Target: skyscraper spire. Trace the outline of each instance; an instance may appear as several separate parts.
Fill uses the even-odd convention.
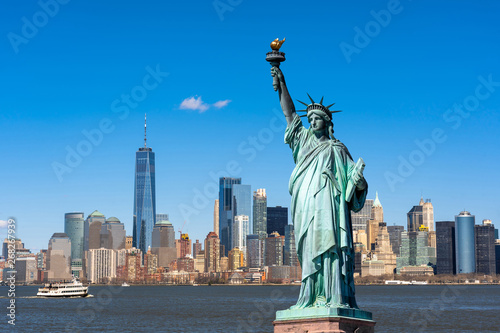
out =
[[[147,146],[146,141],[147,143],[146,132],[146,125],[147,127],[146,122],[146,112],[145,115],[145,130],[144,145],[145,149]]]
[[[376,197],[373,204],[373,207],[382,207],[382,206],[379,200],[378,195],[378,190],[376,193]]]

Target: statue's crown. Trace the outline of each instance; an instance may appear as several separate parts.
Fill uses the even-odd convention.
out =
[[[335,113],[341,112],[341,110],[330,110],[329,108],[335,104],[336,103],[333,103],[327,106],[322,105],[323,99],[325,97],[322,97],[320,102],[318,103],[314,102],[314,101],[309,94],[307,94],[310,100],[311,100],[311,104],[307,104],[299,100],[296,100],[307,107],[303,110],[299,110],[296,112],[305,112],[305,114],[300,116],[301,117],[307,117],[311,111],[322,111],[328,117],[331,122],[332,118],[332,114]]]

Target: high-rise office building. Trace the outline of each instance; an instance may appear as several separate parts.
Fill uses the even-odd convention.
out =
[[[233,186],[233,223],[234,221],[234,217],[240,215],[244,215],[248,216],[250,222],[251,219],[252,207],[252,198],[251,185],[235,184]]]
[[[125,249],[127,249],[127,250],[132,248],[133,242],[133,236],[126,236],[125,243]]]
[[[152,247],[168,247],[175,248],[175,231],[173,226],[170,221],[161,220],[156,223],[153,229],[152,240]]]
[[[384,217],[383,214],[383,208],[378,197],[378,192],[376,192],[376,197],[371,208],[371,217],[367,224],[367,230],[366,228],[367,236],[367,243],[368,247],[367,251],[372,251],[375,249],[376,239],[379,232],[379,224],[383,222]]]
[[[177,258],[184,258],[187,256],[191,255],[191,239],[190,239],[188,234],[187,233],[183,233],[180,235],[180,239],[176,239]]]
[[[249,233],[249,217],[246,215],[236,215],[234,219],[232,230],[233,237],[232,242],[233,249],[237,248],[246,253],[246,240]]]
[[[67,234],[71,241],[71,268],[72,274],[76,277],[80,277],[82,270],[83,263],[84,239],[85,222],[84,221],[84,212],[74,212],[72,213],[66,213],[65,216],[64,232]]]
[[[455,221],[437,221],[435,225],[436,231],[436,251],[437,259],[436,270],[437,274],[456,274],[455,240]]]
[[[161,267],[168,267],[171,262],[177,259],[177,253],[175,235],[174,227],[169,221],[161,220],[156,223],[153,229],[152,238],[152,253],[158,256],[158,265]]]
[[[250,185],[241,185],[241,178],[220,177],[219,202],[219,226],[220,244],[224,251],[223,255],[227,256],[229,250],[235,246],[232,244],[233,238],[233,231],[232,229],[235,215],[245,215],[251,218],[251,212],[252,208],[251,204],[252,198]]]
[[[194,259],[198,253],[202,251],[202,243],[200,243],[198,239],[197,239],[195,243],[193,243],[193,251],[192,253]]]
[[[366,253],[368,248],[367,235],[366,230],[363,229],[353,230],[353,241],[355,249],[359,252]]]
[[[246,253],[247,266],[250,268],[259,268],[264,266],[264,244],[265,240],[261,239],[258,235],[252,234],[247,236],[247,255]]]
[[[288,225],[288,207],[275,206],[277,207],[267,207],[267,233],[277,232],[280,236],[285,234],[285,226]]]
[[[497,238],[495,245],[495,253],[496,269],[496,273],[497,275],[500,274],[500,242]]]
[[[6,259],[8,258],[9,252],[9,248],[13,247],[12,246],[12,239],[6,238],[5,238],[3,243],[2,250],[2,256]],[[16,255],[17,255],[19,250],[24,249],[24,245],[21,240],[22,239],[16,238],[14,240],[14,248],[16,251]]]
[[[384,264],[384,274],[393,274],[396,268],[396,256],[393,252],[392,247],[390,241],[390,236],[387,229],[386,223],[380,221],[379,226],[379,232],[377,236],[375,247],[373,252],[376,257],[378,261],[382,261]]]
[[[267,236],[267,198],[265,189],[257,189],[257,191],[254,191],[253,198],[253,234],[260,235],[261,239],[265,239]]]
[[[378,192],[376,192],[376,197],[373,203],[373,205],[371,209],[371,219],[381,222],[383,222],[384,218],[383,212],[383,208],[380,201],[378,196]]]
[[[424,202],[422,197],[418,206],[413,206],[411,210],[407,213],[407,231],[410,232],[414,232],[419,231],[420,226],[423,225],[423,208]]]
[[[39,253],[37,253],[37,267],[38,269],[43,271],[47,269],[48,250],[46,249],[41,249]]]
[[[217,198],[214,203],[214,209],[213,226],[213,230],[218,236],[219,234],[219,201]]]
[[[220,245],[224,247],[224,255],[226,255],[231,248],[232,236],[232,232],[231,232],[234,214],[233,204],[234,206],[233,197],[233,185],[241,184],[241,178],[221,177],[219,181],[219,230],[218,235],[220,238]]]
[[[492,221],[486,220],[490,222],[485,224],[483,220],[483,225],[475,225],[475,249],[476,269],[476,273],[488,275],[496,274],[495,246],[494,226],[490,223]]]
[[[298,266],[300,265],[298,259],[295,243],[295,241],[294,226],[290,224],[285,226],[285,234],[284,257],[284,265],[291,266]]]
[[[16,259],[15,266],[16,272],[16,278],[15,282],[20,284],[29,283],[33,283],[37,278],[37,257],[21,257]]]
[[[104,224],[106,220],[104,214],[100,213],[100,212],[96,210],[90,214],[85,221],[84,228],[84,250],[87,251],[91,249],[97,249],[101,247],[101,243],[100,236],[101,232],[102,224]]]
[[[156,221],[155,170],[155,155],[151,148],[147,147],[146,132],[146,120],[145,123],[145,128],[144,147],[139,148],[136,153],[135,168],[134,203],[133,228],[133,246],[145,253],[152,244],[152,231]]]
[[[371,219],[371,212],[374,201],[373,199],[366,199],[363,207],[360,211],[356,213],[351,211],[351,215],[352,225],[353,230],[366,230],[367,226],[367,222]]]
[[[71,241],[69,237],[64,233],[54,233],[50,239],[48,245],[47,275],[48,282],[49,281],[68,280],[71,279],[71,274],[70,270],[71,266]]]
[[[266,238],[265,253],[265,266],[283,266],[283,252],[285,240],[285,237],[274,231]]]
[[[427,227],[429,232],[433,232],[435,231],[434,218],[433,210],[433,206],[430,199],[426,199],[424,203],[422,205],[422,224],[426,227]]]
[[[394,226],[388,226],[387,228],[388,234],[389,232],[390,242],[392,247],[393,253],[399,256],[400,252],[401,240],[401,235],[403,231],[404,233],[404,227],[402,226],[392,225]]]
[[[84,242],[84,213],[80,212],[75,212],[73,213],[66,213],[65,218],[64,233],[70,238],[71,242],[71,256],[72,260],[81,259],[83,258]]]
[[[119,219],[115,217],[110,217],[102,224],[101,229],[101,236],[100,234],[101,242],[101,248],[112,249],[116,250],[125,249],[126,233],[123,222],[122,224]]]
[[[397,259],[397,272],[399,275],[404,267],[415,266],[436,266],[436,249],[432,247],[428,246],[428,232],[422,231],[418,231],[414,232],[402,232],[402,241],[400,255]]]
[[[90,282],[95,283],[105,283],[109,282],[114,278],[116,278],[117,258],[117,252],[112,249],[99,248],[101,249],[93,249],[89,250],[88,257],[87,277]]]
[[[210,232],[207,236],[205,240],[205,272],[209,273],[214,272],[219,272],[220,270],[219,263],[220,265],[220,242],[219,238],[215,232]]]
[[[476,268],[475,259],[475,227],[474,229],[475,221],[475,216],[466,211],[462,211],[459,215],[455,216],[455,238],[456,260],[456,270],[457,274],[468,273],[474,273]]]
[[[244,251],[243,251],[237,247],[236,247],[229,251],[228,260],[228,269],[231,270],[235,270],[245,266]]]

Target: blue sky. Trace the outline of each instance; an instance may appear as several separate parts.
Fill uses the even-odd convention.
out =
[[[436,220],[452,220],[463,208],[476,215],[476,223],[487,217],[498,225],[500,220],[498,164],[500,160],[498,129],[500,125],[500,25],[497,17],[500,7],[497,1],[337,1],[281,2],[224,0],[216,1],[117,1],[104,4],[94,1],[5,1],[0,16],[1,96],[0,100],[1,142],[0,220],[17,217],[18,235],[32,250],[45,248],[52,233],[64,231],[64,212],[82,211],[87,215],[96,209],[125,223],[128,235],[132,233],[134,163],[135,151],[142,146],[144,113],[148,113],[148,144],[156,153],[157,213],[169,213],[174,226],[190,234],[191,238],[202,240],[212,229],[216,179],[222,175],[242,177],[243,183],[267,190],[269,205],[289,206],[288,179],[294,166],[290,150],[283,142],[284,122],[265,57],[272,39],[287,37],[282,49],[288,59],[281,65],[293,99],[307,100],[306,93],[344,110],[334,117],[336,137],[346,144],[354,158],[363,157],[366,163],[365,176],[369,184],[369,199],[378,191],[388,224],[406,225],[406,212],[423,197],[432,199]],[[67,161],[68,151],[80,149],[84,156]],[[185,99],[202,107],[194,110],[180,106]],[[83,134],[91,132],[94,144]],[[0,237],[5,237],[6,229],[0,227]]]

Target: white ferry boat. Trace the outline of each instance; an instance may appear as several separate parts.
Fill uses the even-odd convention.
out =
[[[408,281],[396,280],[386,280],[385,283],[387,285],[407,285],[412,284]]]
[[[426,281],[411,281],[411,284],[414,285],[426,285],[429,283]]]
[[[88,286],[83,286],[83,284],[76,279],[73,279],[73,281],[69,283],[47,283],[42,287],[38,290],[37,296],[52,297],[84,297],[88,296]]]
[[[130,286],[127,282],[123,282],[121,286],[124,287],[129,287]]]

